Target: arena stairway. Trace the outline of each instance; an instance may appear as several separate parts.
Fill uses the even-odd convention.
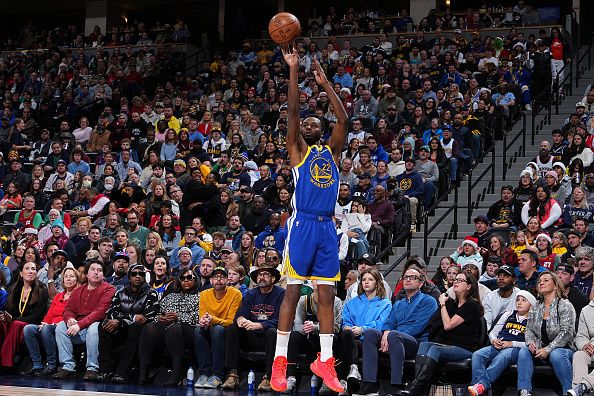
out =
[[[495,176],[493,190],[489,188],[491,178],[490,171],[470,192],[470,200],[468,194],[469,188],[467,175],[458,188],[458,229],[455,233],[452,226],[454,217],[453,211],[442,221],[428,237],[427,246],[429,260],[428,266],[430,277],[435,271],[439,263],[439,259],[454,252],[464,238],[475,231],[473,221],[474,217],[487,213],[489,206],[500,199],[500,189],[505,183],[517,187],[520,173],[526,166],[538,153],[540,142],[544,140],[551,140],[551,131],[562,126],[565,119],[575,111],[575,104],[584,97],[584,92],[588,85],[594,82],[594,68],[585,71],[576,89],[574,81],[572,96],[568,94],[559,102],[559,114],[555,114],[555,107],[553,103],[550,126],[544,121],[547,111],[543,110],[536,118],[536,126],[541,128],[535,136],[534,146],[531,142],[532,120],[531,112],[526,112],[526,147],[524,156],[521,149],[522,137],[509,147],[504,165],[503,149],[503,141],[495,141]],[[424,252],[424,223],[419,231],[413,234],[410,245],[410,254],[423,256]],[[429,217],[428,226],[431,227],[450,207],[455,199],[455,194],[452,190],[446,200],[440,204],[435,211],[435,215]],[[473,170],[473,183],[493,162],[490,152]],[[396,247],[382,270],[386,270],[407,251],[407,247]],[[523,120],[519,119],[508,133],[508,147],[510,142],[523,128]],[[393,284],[399,279],[403,261],[394,270],[387,274],[386,279],[389,284]],[[507,167],[506,180],[503,180],[503,166]],[[470,201],[470,216],[468,209]]]

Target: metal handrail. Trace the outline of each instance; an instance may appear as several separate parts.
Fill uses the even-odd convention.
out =
[[[594,33],[591,34],[589,41],[587,50],[579,57],[579,50],[576,54],[576,59],[577,59],[575,68],[576,72],[575,81],[575,87],[577,88],[579,84],[579,81],[583,74],[585,67],[582,68],[582,63],[585,59],[586,55],[588,56],[588,62],[587,69],[591,71],[592,55],[592,48],[594,44]]]
[[[485,158],[490,151],[492,155],[492,161],[482,173],[473,181],[473,170],[470,171],[468,175],[467,203],[468,206],[467,211],[467,223],[470,223],[474,204],[472,200],[472,191],[477,184],[483,180],[483,179],[490,170],[491,174],[491,180],[489,181],[488,190],[490,193],[494,193],[495,177],[495,147],[493,143],[490,148],[486,150],[481,159]]]
[[[398,257],[394,263],[392,263],[388,269],[383,272],[384,278],[395,269],[402,261],[410,256],[411,247],[411,243],[410,232],[406,232],[398,238],[392,242],[390,246],[385,249],[377,257],[379,261],[382,261],[383,257],[388,256],[389,257],[390,250],[395,246],[401,242],[406,238],[407,244],[405,252]]]
[[[429,259],[427,252],[428,252],[428,240],[429,236],[442,221],[453,211],[454,213],[454,220],[452,224],[452,231],[457,235],[458,225],[458,211],[459,207],[458,202],[458,187],[450,187],[450,189],[443,194],[426,212],[424,216],[424,233],[423,240],[424,238],[423,257],[427,263]],[[448,197],[452,190],[454,191],[454,200],[443,215],[438,219],[435,222],[431,227],[428,226],[429,214],[432,212]]]
[[[522,116],[522,128],[511,141],[507,144],[507,133],[504,133],[503,138],[503,154],[502,152],[503,159],[502,163],[503,167],[502,174],[502,180],[506,181],[506,176],[509,164],[507,162],[507,153],[509,149],[513,146],[520,136],[522,137],[522,143],[520,147],[522,157],[526,156],[526,114],[521,112]]]
[[[548,112],[542,121],[544,125],[550,125],[551,121],[552,105],[552,97],[550,90],[545,90],[540,93],[534,100],[531,119],[532,117],[531,138],[531,145],[535,145],[535,135],[540,131],[541,127],[536,125],[536,117],[540,115],[541,111],[546,108]],[[545,98],[543,101],[537,100],[544,96]]]
[[[566,62],[561,70],[556,75],[553,87],[553,92],[555,96],[555,114],[558,115],[559,113],[560,95],[560,90],[564,88],[567,80],[569,77],[569,95],[571,96],[573,93],[573,69],[571,63]],[[559,79],[559,75],[564,74],[564,78],[560,83]],[[566,73],[564,73],[567,68],[570,70]]]

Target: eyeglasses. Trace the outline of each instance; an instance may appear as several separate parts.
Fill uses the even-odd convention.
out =
[[[229,277],[222,275],[218,275],[211,278],[214,280],[221,280],[226,279]]]
[[[455,278],[453,282],[454,283],[469,283],[466,279],[460,278]]]
[[[195,276],[193,275],[186,275],[184,276],[180,276],[180,281],[191,281],[195,280]]]
[[[275,256],[271,257],[266,257],[266,261],[278,261],[279,259],[279,257]]]
[[[421,279],[417,276],[415,275],[405,275],[401,278],[405,281],[412,280],[419,280]]]
[[[130,277],[140,277],[144,276],[144,272],[140,271],[134,271],[129,274]]]

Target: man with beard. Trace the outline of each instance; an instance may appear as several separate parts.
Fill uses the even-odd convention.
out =
[[[253,210],[248,214],[245,217],[241,222],[246,230],[251,232],[255,235],[257,235],[264,231],[268,224],[269,224],[270,214],[266,209],[266,200],[262,197],[257,195],[253,199]]]
[[[337,219],[344,219],[345,215],[351,212],[351,208],[352,202],[349,185],[345,183],[341,183],[339,190],[339,193],[335,208],[334,214]]]
[[[522,207],[518,205],[514,198],[513,187],[509,185],[502,186],[500,191],[501,199],[489,207],[487,215],[490,226],[497,229],[515,229],[520,223],[520,216]]]
[[[197,354],[199,376],[194,388],[218,388],[224,378],[225,348],[225,341],[227,329],[233,322],[242,300],[242,293],[236,288],[228,285],[228,274],[225,267],[217,267],[212,270],[211,278],[212,288],[201,292],[200,295],[198,327],[194,331],[195,350],[202,352]]]
[[[212,288],[211,279],[212,274],[214,270],[217,266],[217,263],[210,257],[206,257],[208,258],[203,259],[199,266],[194,268],[194,272],[197,273],[198,279],[198,290],[203,291]]]
[[[258,387],[259,391],[271,391],[270,378],[272,371],[276,334],[282,302],[285,295],[285,290],[275,284],[280,280],[280,273],[276,268],[263,265],[250,273],[250,278],[258,286],[247,291],[244,296],[235,320],[226,330],[226,356],[225,360],[229,373],[225,382],[221,388],[225,390],[232,390],[238,388],[239,384],[238,370],[240,345],[246,350],[265,350],[267,358],[266,367],[266,373]]]
[[[116,288],[116,291],[119,291],[129,284],[128,271],[128,266],[130,259],[128,255],[124,252],[119,252],[114,256],[113,263],[113,274],[105,279],[109,283]]]
[[[170,266],[172,269],[172,271],[176,271],[180,266],[180,261],[178,255],[179,252],[182,247],[190,248],[192,260],[192,265],[196,265],[200,264],[205,255],[205,251],[201,248],[197,242],[197,231],[193,226],[189,226],[185,228],[184,236],[185,244],[181,247],[177,247],[172,250],[170,257]]]
[[[144,227],[139,224],[138,214],[132,210],[127,213],[128,233],[129,243],[134,244],[140,246],[145,246],[147,237],[150,231],[148,228]]]
[[[285,239],[285,230],[280,227],[281,218],[279,213],[272,213],[270,216],[269,225],[262,232],[258,234],[255,240],[255,244],[258,249],[261,249],[265,247],[273,247],[277,250],[282,252],[284,247]]]
[[[340,278],[340,264],[338,255],[336,227],[332,219],[339,188],[338,165],[347,132],[348,118],[345,109],[317,60],[312,61],[316,81],[327,94],[336,114],[337,119],[326,147],[319,144],[322,133],[322,123],[318,118],[308,117],[299,125],[298,111],[299,89],[297,83],[299,68],[299,56],[289,48],[283,55],[290,68],[288,104],[289,110],[287,145],[289,156],[294,167],[295,191],[293,197],[294,212],[287,223],[287,241],[283,259],[283,274],[287,276],[286,294],[284,293],[277,333],[271,333],[277,337],[274,355],[274,369],[269,364],[267,372],[272,375],[261,382],[261,391],[272,389],[281,393],[287,389],[287,350],[296,310],[304,281],[314,279],[318,280],[318,316],[320,324],[320,336],[321,353],[310,366],[313,373],[322,378],[325,385],[337,392],[344,392],[334,369],[335,359],[332,351],[334,327],[333,307],[335,294],[334,285]],[[377,111],[377,102],[374,106],[359,106],[354,114],[355,118],[370,119],[373,125]],[[273,273],[261,269],[254,274],[259,284]],[[374,100],[366,90],[362,101]],[[240,315],[238,326],[243,327]],[[267,276],[260,277],[268,272]]]
[[[122,289],[117,291],[106,314],[106,317],[99,329],[99,380],[120,384],[127,382],[127,373],[137,353],[140,337],[145,324],[154,321],[159,309],[159,297],[156,291],[146,283],[145,270],[144,266],[140,264],[134,264],[129,267],[127,275],[130,283]],[[114,349],[122,347],[119,354],[119,359],[116,366],[114,356]]]
[[[576,317],[579,318],[581,311],[590,301],[587,296],[573,285],[575,278],[575,270],[573,265],[561,263],[556,268],[555,272],[563,284],[565,293],[568,299],[573,306],[576,312]]]
[[[507,311],[513,311],[515,308],[515,300],[519,289],[515,287],[516,277],[516,273],[514,268],[507,265],[502,265],[496,272],[497,289],[492,291],[485,296],[482,301],[484,309],[484,316],[487,323],[488,330],[492,325],[496,323],[501,314]]]
[[[48,260],[44,267],[39,270],[37,278],[41,283],[47,286],[49,299],[50,301],[58,294],[64,291],[61,275],[62,269],[65,268],[68,262],[68,256],[66,252],[62,250],[56,250]]]
[[[244,169],[245,158],[239,156],[233,159],[233,166],[232,170],[224,174],[221,178],[220,184],[218,186],[219,188],[228,186],[235,196],[240,196],[240,188],[243,186],[251,186],[251,179],[248,173]]]
[[[541,178],[544,178],[547,172],[552,170],[555,159],[551,154],[551,146],[549,142],[545,140],[540,143],[539,155],[535,157],[532,161],[536,163],[538,167],[538,171]]]

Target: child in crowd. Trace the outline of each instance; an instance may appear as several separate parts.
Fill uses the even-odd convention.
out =
[[[526,237],[524,231],[520,230],[518,230],[518,231],[514,233],[512,232],[510,236],[511,240],[511,248],[517,254],[518,258],[520,258],[521,252],[527,248]]]
[[[472,260],[477,262],[478,268],[481,268],[483,263],[483,258],[479,252],[478,243],[477,239],[472,237],[466,237],[462,243],[457,249],[450,257],[453,259],[456,264],[462,266],[467,261]]]

